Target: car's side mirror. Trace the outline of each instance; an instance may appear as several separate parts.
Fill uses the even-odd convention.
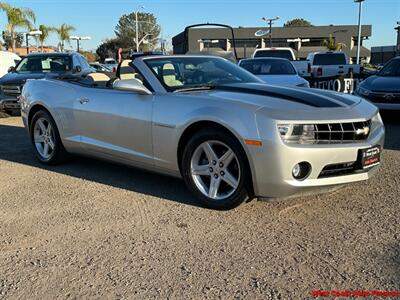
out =
[[[141,95],[151,95],[152,93],[151,91],[146,88],[140,80],[136,79],[130,79],[126,80],[116,80],[113,84],[113,88],[117,90],[126,91],[137,93]]]
[[[81,66],[76,66],[75,68],[74,66],[73,73],[78,73],[82,72],[82,70]]]
[[[8,69],[8,73],[14,72],[15,71],[15,67],[14,66],[10,66]]]

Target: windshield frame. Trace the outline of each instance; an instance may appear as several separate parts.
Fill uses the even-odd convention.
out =
[[[195,59],[214,60],[224,62],[231,64],[231,67],[236,67],[247,76],[252,80],[246,82],[251,83],[264,83],[261,79],[244,69],[237,65],[223,58],[217,56],[195,55],[197,56],[179,55],[173,56],[154,56],[146,57],[135,59],[134,64],[141,62],[143,63],[160,86],[162,86],[165,91],[169,93],[179,92],[179,90],[185,91],[198,90],[209,90],[213,88],[213,87],[225,85],[225,84],[214,84],[206,83],[189,85],[175,86],[168,86],[164,81],[160,79],[158,75],[149,63],[151,61],[177,60],[182,59]],[[227,84],[231,83],[226,83]]]

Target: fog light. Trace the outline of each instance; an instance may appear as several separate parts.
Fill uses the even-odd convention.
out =
[[[306,178],[310,173],[311,169],[311,165],[307,162],[300,162],[293,167],[292,172],[293,177],[298,180],[302,180]]]

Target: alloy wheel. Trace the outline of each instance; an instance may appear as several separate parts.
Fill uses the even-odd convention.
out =
[[[194,152],[191,159],[191,176],[197,188],[206,196],[214,200],[223,200],[231,196],[238,188],[240,180],[240,168],[238,158],[232,149],[224,143],[217,141],[206,141],[199,145]]]
[[[39,118],[36,122],[34,126],[34,135],[33,133],[35,147],[40,156],[45,160],[50,159],[54,153],[55,147],[55,140],[54,131],[51,124],[47,119],[43,118]]]

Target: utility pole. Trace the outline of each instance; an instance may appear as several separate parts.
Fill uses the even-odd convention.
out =
[[[136,39],[135,37],[136,51],[138,54],[139,50],[139,45],[140,47],[139,38],[139,25],[138,14],[140,9],[144,9],[144,6],[140,6],[135,12],[135,27]]]
[[[400,56],[400,21],[397,22],[397,27],[394,29],[397,30],[397,36],[396,51],[396,56]]]
[[[262,20],[263,20],[269,24],[269,47],[272,47],[272,26],[273,22],[280,19],[280,18],[281,17],[277,16],[273,18],[269,18],[263,17]]]
[[[357,53],[356,64],[359,64],[360,62],[361,38],[361,26],[362,8],[362,3],[366,0],[354,0],[355,3],[359,3],[359,8],[358,25],[358,34],[357,49]]]

